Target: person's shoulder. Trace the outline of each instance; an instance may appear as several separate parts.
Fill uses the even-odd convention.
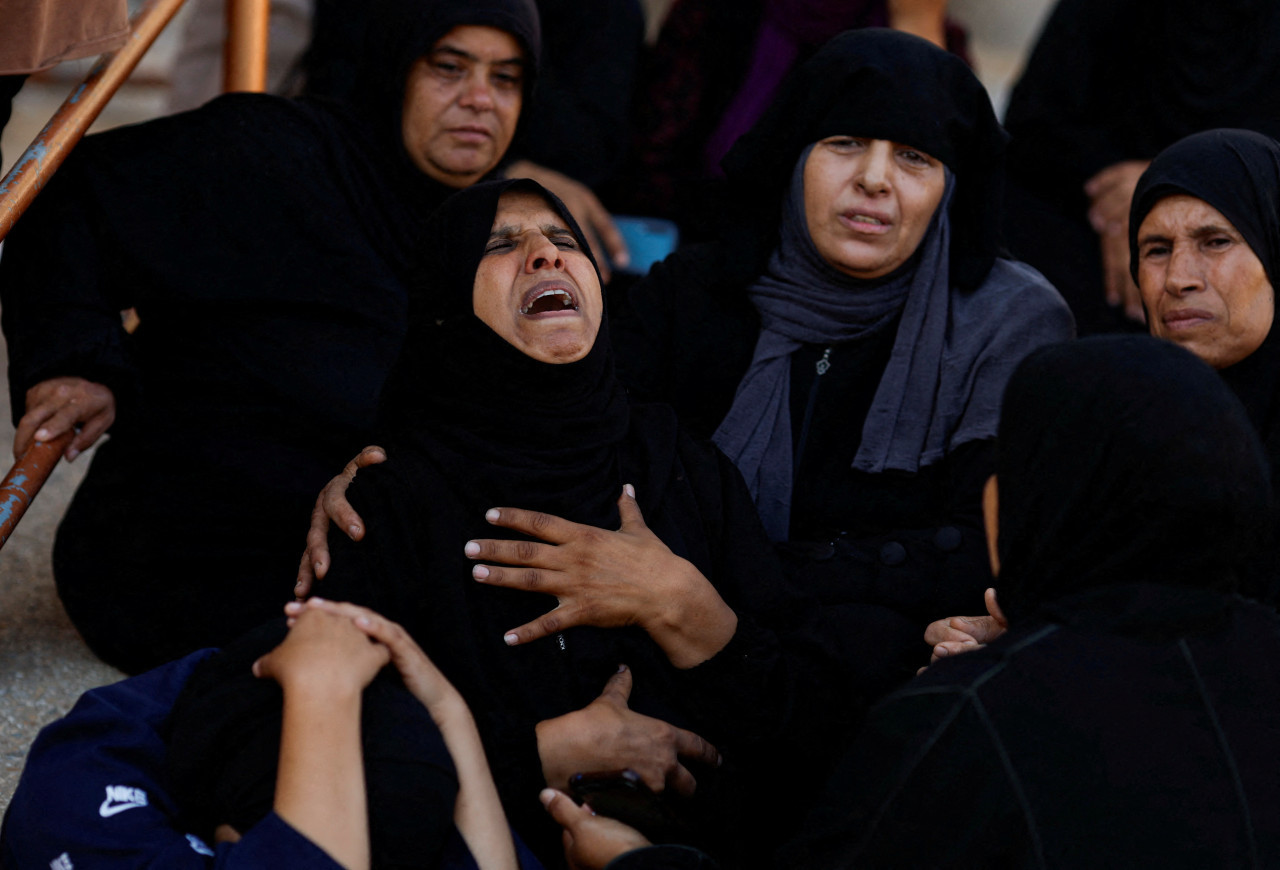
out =
[[[1017,260],[997,258],[986,278],[972,293],[973,308],[988,324],[1005,329],[1013,327],[1023,331],[1031,324],[1049,340],[1067,340],[1075,336],[1075,323],[1069,307],[1054,285],[1032,266]]]
[[[313,141],[320,135],[321,126],[317,111],[300,101],[265,94],[234,93],[221,95],[199,107],[183,112],[113,129],[87,137],[74,153],[80,163],[94,162],[105,168],[131,165],[137,162],[165,167],[220,157],[233,160],[243,148],[256,149],[265,160],[296,158],[298,144]]]

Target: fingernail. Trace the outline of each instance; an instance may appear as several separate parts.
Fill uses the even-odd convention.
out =
[[[358,524],[354,524],[354,523],[348,526],[348,531],[349,535],[357,535],[361,533],[361,528]]]
[[[316,604],[324,604],[328,602],[324,599],[318,596],[314,596],[309,599],[311,603]]]
[[[285,610],[291,612],[296,612],[302,609],[303,605],[300,601],[296,601],[286,603]]]
[[[722,755],[718,754],[715,766],[718,768],[722,766],[724,761]]]
[[[300,580],[295,583],[295,589],[297,589],[303,586],[303,581]]]
[[[624,252],[620,252],[614,259],[615,265],[620,268],[626,268],[630,263],[630,258],[628,253]]]
[[[539,799],[544,807],[549,807],[550,804],[554,799],[556,795],[555,791],[549,788],[544,788],[539,794]]]
[[[627,669],[627,664],[619,664],[618,668],[616,673],[624,673]]]
[[[35,434],[35,440],[39,441],[43,441],[48,439],[49,433],[47,429],[39,429]]]
[[[504,636],[504,642],[509,646],[515,645],[518,641],[518,635],[514,633],[509,633]]]
[[[947,648],[939,646],[934,648],[934,655],[939,658],[946,657],[951,653]]]
[[[366,616],[361,615],[355,619],[355,623],[363,627],[369,627],[372,623],[370,619]]]
[[[464,552],[467,556],[474,557],[480,554],[480,545],[474,541],[468,541],[464,547]]]
[[[497,522],[500,518],[500,511],[496,509],[491,509],[486,512],[485,517],[488,522]]]
[[[80,454],[80,451],[76,449],[72,449],[67,452],[66,457],[67,461],[70,462],[74,461]]]
[[[486,566],[480,565],[473,566],[472,574],[473,578],[480,580],[484,580],[488,578],[490,574],[489,570]]]
[[[634,487],[628,483],[624,485],[623,489],[626,494],[633,499],[635,498],[635,492]]]

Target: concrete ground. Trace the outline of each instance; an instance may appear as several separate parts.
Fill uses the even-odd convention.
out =
[[[7,806],[30,744],[41,726],[66,712],[84,690],[118,679],[122,674],[94,659],[68,621],[54,591],[50,563],[50,549],[56,525],[92,456],[88,453],[73,464],[61,463],[0,555],[0,810]],[[999,109],[1003,107],[1010,84],[1049,4],[1049,0],[952,0],[952,14],[970,26],[978,71]],[[13,117],[0,144],[6,171],[90,65],[91,61],[77,61],[61,66],[53,75],[30,81],[15,101]],[[162,83],[175,48],[178,20],[134,76],[144,82],[127,85],[107,109],[95,129],[146,119],[162,113],[166,94]],[[8,395],[5,389],[0,397],[0,472],[5,468],[12,439]],[[646,0],[647,6],[664,7],[669,0]]]

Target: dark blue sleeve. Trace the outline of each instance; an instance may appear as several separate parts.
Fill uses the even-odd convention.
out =
[[[160,735],[172,705],[195,666],[212,652],[206,650],[121,682],[86,692],[68,715],[44,728],[33,744],[0,832],[0,869],[35,867],[68,870],[78,868],[182,870],[277,868],[332,870],[340,866],[324,852],[272,813],[248,832],[240,842],[211,848],[199,838],[175,827],[176,810],[164,783],[165,743]]]

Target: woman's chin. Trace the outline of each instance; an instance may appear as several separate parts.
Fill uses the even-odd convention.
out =
[[[583,359],[591,350],[594,343],[594,335],[589,339],[577,330],[570,331],[566,330],[535,337],[513,344],[525,355],[540,362],[551,364],[569,364]]]

